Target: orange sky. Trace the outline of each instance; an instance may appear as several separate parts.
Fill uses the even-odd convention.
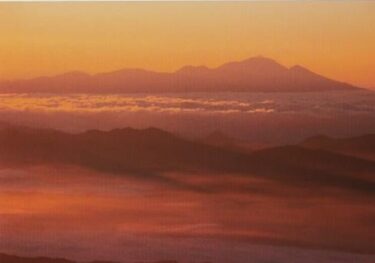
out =
[[[375,1],[309,1],[305,2],[291,1],[289,2],[182,2],[174,2],[70,3],[0,3],[0,79],[27,78],[42,75],[51,75],[73,70],[81,70],[93,73],[129,67],[138,67],[162,71],[173,71],[186,64],[215,66],[228,61],[245,59],[252,56],[261,55],[273,58],[285,65],[301,64],[323,75],[368,87],[375,87]]]

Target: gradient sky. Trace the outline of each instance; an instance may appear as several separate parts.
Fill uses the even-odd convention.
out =
[[[228,61],[239,60],[254,56],[261,55],[273,58],[285,65],[301,64],[316,72],[337,79],[368,87],[375,87],[375,1],[302,1],[286,2],[165,2],[79,3],[0,3],[0,79],[28,78],[41,75],[52,75],[73,70],[81,70],[93,73],[132,67],[138,67],[161,71],[173,71],[186,64],[216,66]]]

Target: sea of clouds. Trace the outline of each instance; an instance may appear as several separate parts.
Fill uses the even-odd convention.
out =
[[[152,126],[191,136],[202,136],[216,130],[220,130],[232,136],[253,141],[269,143],[279,143],[294,142],[316,134],[325,134],[333,136],[352,136],[375,132],[375,123],[371,120],[375,119],[375,92],[362,91],[358,92],[329,92],[307,93],[224,93],[152,94],[124,94],[102,95],[76,94],[65,95],[45,94],[0,94],[0,120],[19,124],[49,128],[55,128],[75,132],[90,129],[101,129],[105,130],[128,126],[143,128]]]

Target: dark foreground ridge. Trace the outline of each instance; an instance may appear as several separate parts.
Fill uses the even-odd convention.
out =
[[[110,261],[100,261],[80,262],[74,261],[61,258],[38,257],[23,257],[11,255],[0,253],[0,262],[3,263],[118,263],[120,262]],[[138,263],[178,263],[177,261],[173,260],[161,260],[163,261],[145,262],[135,262]]]
[[[304,187],[332,186],[371,194],[375,194],[375,181],[373,176],[375,172],[374,149],[368,146],[374,139],[375,135],[368,135],[360,138],[335,141],[332,149],[329,143],[324,143],[322,147],[317,147],[316,139],[308,140],[300,145],[293,145],[270,148],[251,152],[237,151],[232,147],[217,146],[195,141],[191,141],[177,136],[171,133],[154,128],[139,130],[131,128],[117,129],[109,131],[93,130],[78,134],[72,134],[50,129],[36,129],[24,127],[9,127],[0,130],[0,163],[4,166],[63,165],[75,165],[106,173],[127,176],[134,176],[141,179],[161,179],[164,172],[180,172],[184,173],[209,172],[216,174],[234,173],[249,176],[265,178],[283,183]],[[354,150],[349,151],[350,144]],[[360,158],[363,154],[367,158]],[[347,143],[348,141],[359,143]]]

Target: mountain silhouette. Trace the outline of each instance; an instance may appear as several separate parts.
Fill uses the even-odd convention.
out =
[[[248,153],[252,151],[252,147],[246,142],[236,138],[231,137],[219,130],[215,130],[204,137],[199,139],[198,141],[204,144],[210,145],[227,149],[235,151],[244,152],[248,152]]]
[[[153,128],[138,130],[130,128],[118,129],[107,131],[92,130],[77,134],[72,134],[50,129],[37,129],[21,127],[0,129],[0,163],[5,166],[56,165],[76,165],[103,172],[137,177],[143,179],[164,180],[163,172],[181,172],[185,173],[208,172],[213,175],[217,174],[236,173],[245,176],[257,176],[287,184],[303,186],[330,186],[337,187],[370,193],[374,193],[375,181],[372,175],[375,174],[375,162],[322,149],[311,149],[297,145],[269,148],[248,153],[207,144],[182,138],[168,132]]]
[[[236,139],[230,137],[219,130],[216,130],[214,131],[206,136],[207,137],[202,138],[200,141],[210,145],[219,146],[226,147],[224,148],[235,147],[236,145]]]
[[[76,263],[76,262],[60,258],[37,257],[22,257],[4,254],[0,253],[0,262],[3,263]]]
[[[3,263],[79,263],[76,261],[74,261],[61,258],[41,257],[24,257],[0,253],[0,262]],[[149,263],[178,263],[177,261],[173,260],[161,260],[163,261],[146,262]],[[90,261],[86,263],[117,263],[119,262],[107,261]],[[136,262],[139,263],[147,263],[145,262]]]
[[[2,146],[0,150],[0,161],[8,163],[25,164],[52,163],[75,164],[109,172],[118,173],[134,172],[139,173],[160,172],[174,170],[195,170],[199,169],[218,170],[234,170],[233,163],[239,164],[243,155],[214,147],[186,140],[164,131],[154,128],[139,130],[131,128],[116,129],[109,131],[90,130],[79,134],[72,134],[50,129],[36,129],[20,127],[13,127],[0,130],[0,142]]]
[[[0,83],[0,92],[9,93],[45,92],[56,93],[132,93],[171,92],[222,92],[226,91],[241,92],[291,92],[345,90],[358,90],[359,88],[349,84],[326,78],[298,65],[288,68],[271,59],[259,56],[236,62],[230,62],[215,68],[208,68],[204,66],[185,66],[173,73],[157,72],[140,69],[124,69],[116,71],[91,75],[81,72],[69,72],[61,75],[50,77],[39,77],[34,79],[9,81]]]
[[[65,259],[61,258],[39,257],[23,257],[11,255],[0,253],[0,262],[3,263],[78,263],[78,262]],[[117,262],[107,261],[91,261],[87,263],[115,263]]]
[[[366,135],[350,138],[343,138],[337,139],[322,135],[313,137],[305,140],[300,144],[304,147],[314,149],[325,149],[323,150],[334,152],[355,156],[372,160],[375,160],[375,134],[368,134]]]

